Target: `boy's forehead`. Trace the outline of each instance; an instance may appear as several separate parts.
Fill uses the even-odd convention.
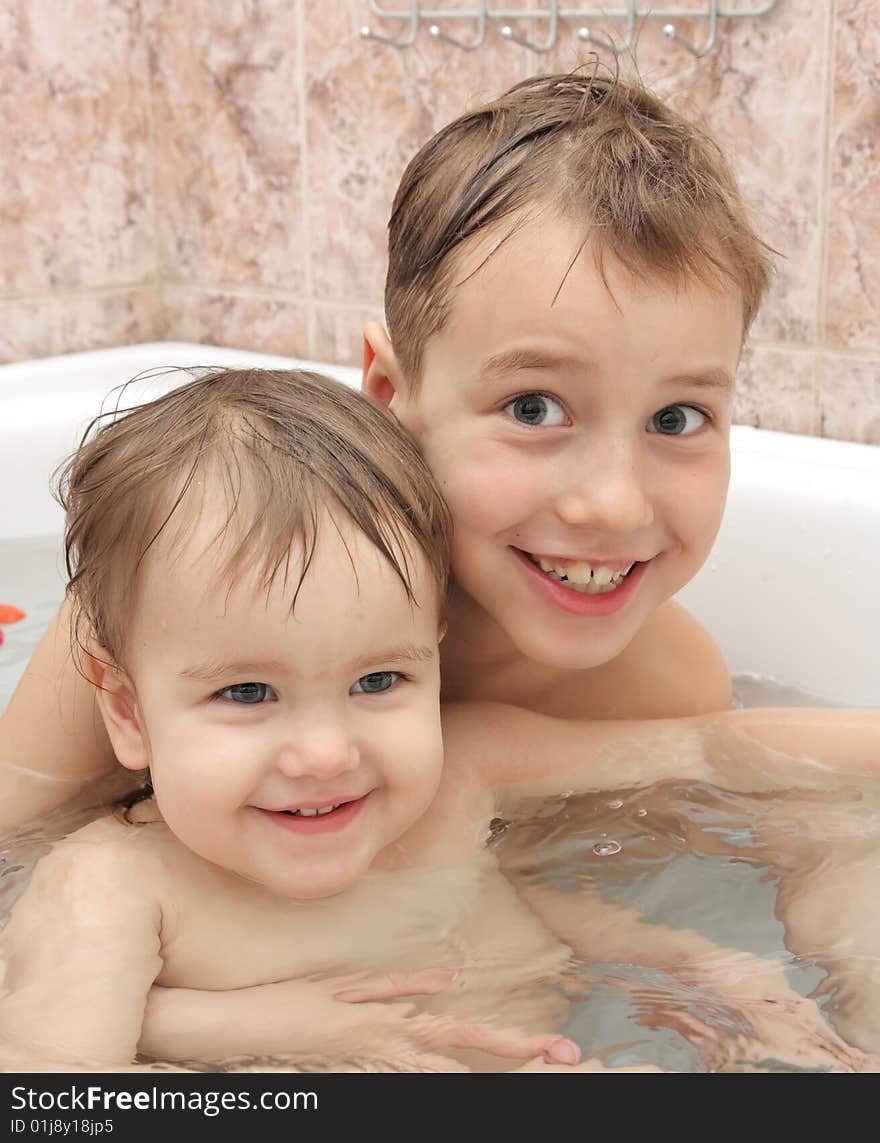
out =
[[[704,301],[707,293],[735,311],[741,335],[742,292],[732,280],[719,276],[710,285],[695,273],[675,276],[647,266],[627,266],[609,249],[600,244],[588,226],[548,211],[506,219],[476,236],[455,253],[450,275],[448,322],[438,336],[459,324],[476,302],[497,299],[500,307],[515,307],[527,298],[530,326],[539,330],[543,321],[564,308],[609,305],[619,312],[631,301],[650,302],[662,297],[677,296],[685,302]]]

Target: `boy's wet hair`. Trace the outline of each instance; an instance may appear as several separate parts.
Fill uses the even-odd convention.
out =
[[[611,254],[636,275],[664,277],[677,282],[693,274],[710,285],[732,280],[743,292],[744,332],[753,320],[769,283],[771,250],[752,229],[734,177],[718,146],[696,127],[642,87],[600,72],[598,65],[591,70],[537,77],[523,81],[495,100],[459,117],[432,137],[411,160],[398,187],[389,224],[389,267],[386,281],[385,312],[391,340],[405,376],[414,385],[419,379],[425,342],[442,329],[450,314],[457,259],[452,256],[469,238],[504,220],[548,212],[580,226],[601,271],[603,255]]]
[[[298,542],[303,552],[291,586],[292,607],[313,555],[322,514],[327,508],[338,527],[347,520],[366,536],[392,566],[413,601],[411,557],[424,555],[442,602],[448,585],[449,527],[445,505],[418,448],[389,413],[345,385],[312,372],[261,369],[184,371],[193,379],[152,402],[95,418],[76,453],[60,472],[57,495],[67,513],[65,540],[69,595],[74,605],[75,643],[80,649],[95,642],[121,664],[139,566],[161,534],[173,545],[184,542],[208,490],[224,498],[227,511],[214,540],[217,575],[230,584],[243,569],[256,569],[267,590],[278,575],[289,576],[291,545]]]

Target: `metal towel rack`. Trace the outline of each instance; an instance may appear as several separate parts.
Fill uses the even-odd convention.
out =
[[[369,11],[384,20],[395,21],[402,27],[400,36],[386,36],[365,25],[360,30],[360,37],[401,49],[414,45],[423,26],[431,39],[450,44],[464,51],[476,50],[486,41],[490,24],[501,24],[500,35],[503,40],[525,47],[536,53],[547,53],[556,45],[561,21],[578,23],[577,38],[619,56],[633,51],[635,45],[638,20],[664,21],[662,30],[665,36],[697,58],[707,55],[717,44],[719,20],[754,18],[766,15],[776,8],[779,0],[767,0],[761,5],[724,10],[718,0],[706,0],[702,8],[639,8],[636,0],[628,0],[626,7],[583,9],[562,8],[557,0],[537,9],[489,9],[487,0],[481,0],[475,10],[424,9],[420,0],[411,0],[408,8],[386,11],[374,0],[367,0]],[[625,21],[625,31],[622,39],[616,40],[606,33],[592,31],[587,22],[596,19]],[[676,22],[683,19],[701,21],[706,29],[703,39],[696,44],[678,33]],[[513,19],[543,26],[544,37],[535,40],[515,33],[510,23]],[[471,38],[461,38],[443,30],[444,24],[468,22],[472,27]]]

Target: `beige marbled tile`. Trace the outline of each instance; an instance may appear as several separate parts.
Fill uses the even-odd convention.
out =
[[[162,316],[156,288],[146,287],[141,289],[79,295],[67,295],[0,302],[0,361],[6,362],[39,358],[72,352],[161,340],[163,336]]]
[[[308,333],[308,308],[305,303],[272,296],[252,296],[178,287],[166,287],[163,294],[166,335],[169,340],[185,341],[231,347],[305,358],[309,356]]]
[[[422,35],[412,48],[397,49],[359,39],[358,29],[369,20],[363,0],[342,0],[329,6],[316,0],[303,0],[306,17],[306,72],[310,242],[315,300],[381,305],[385,270],[386,226],[392,199],[406,163],[436,129],[471,106],[492,97],[525,76],[525,52],[492,36],[479,50],[469,53]]]
[[[817,333],[822,240],[822,205],[823,137],[825,122],[828,1],[787,0],[766,17],[729,22],[716,50],[703,60],[691,84],[674,95],[683,102],[695,101],[703,110],[709,127],[731,161],[758,234],[779,252],[773,286],[754,327],[754,337],[784,341],[813,341]]]
[[[875,358],[825,354],[820,363],[820,385],[819,390],[821,435],[838,439],[880,445],[880,354]]]
[[[5,0],[0,6],[0,261],[0,294],[12,296],[49,290],[139,283],[155,275],[155,255],[148,139],[147,69],[138,2],[131,0]]]
[[[303,214],[296,5],[288,0],[223,0],[194,0],[182,5],[172,0],[143,0],[152,64],[157,193],[161,204],[159,223],[163,277],[173,281],[205,285],[256,285],[300,291],[305,287],[306,239]]]
[[[737,376],[733,417],[734,423],[791,433],[814,435],[817,429],[815,353],[810,350],[784,350],[759,346],[746,346]]]
[[[363,359],[363,329],[368,321],[383,321],[382,307],[336,306],[318,303],[313,306],[313,334],[312,357],[318,361],[361,367]]]
[[[830,194],[825,329],[825,339],[836,346],[880,348],[880,80],[880,6],[873,0],[838,0],[835,11],[835,61],[830,164]]]

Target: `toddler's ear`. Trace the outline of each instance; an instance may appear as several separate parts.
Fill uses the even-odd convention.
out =
[[[127,769],[140,770],[149,767],[149,754],[141,723],[134,687],[127,675],[113,660],[109,653],[99,647],[84,654],[84,670],[95,687],[96,701],[117,759]]]
[[[364,329],[363,351],[362,391],[381,405],[391,408],[395,397],[400,397],[405,393],[403,376],[388,335],[383,326],[377,322],[369,322]]]

